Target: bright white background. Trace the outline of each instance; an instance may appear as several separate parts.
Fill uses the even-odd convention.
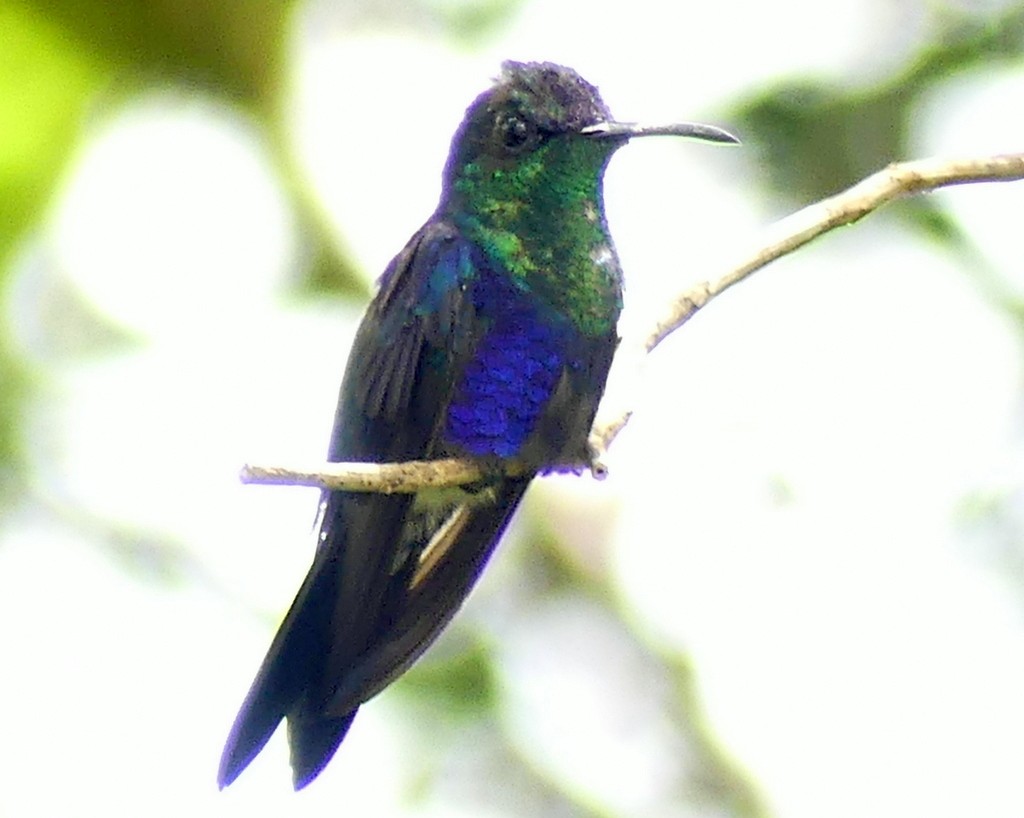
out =
[[[1000,539],[1022,528],[1021,361],[1018,329],[988,304],[952,259],[902,232],[894,219],[874,218],[816,243],[721,298],[654,354],[632,387],[637,414],[610,454],[610,480],[555,480],[534,488],[530,509],[545,516],[574,503],[615,533],[606,560],[629,616],[653,641],[691,656],[709,725],[781,817],[1024,815],[1024,611],[1019,543]],[[364,709],[335,761],[308,792],[292,795],[282,735],[225,794],[213,784],[221,745],[242,695],[310,559],[314,491],[238,486],[240,463],[312,460],[322,455],[357,307],[287,301],[287,279],[302,257],[297,233],[255,130],[233,112],[171,92],[154,94],[98,124],[43,232],[25,250],[14,301],[20,343],[48,372],[34,455],[40,493],[94,514],[95,519],[27,512],[0,534],[0,702],[0,815],[503,815],[436,796],[417,800],[403,780],[407,712],[386,694]],[[928,17],[878,3],[666,4],[645,0],[617,4],[535,1],[482,50],[469,52],[437,37],[348,18],[329,3],[312,3],[296,33],[290,123],[300,162],[356,258],[374,277],[434,207],[449,139],[466,105],[507,58],[555,60],[578,68],[622,119],[721,121],[715,105],[801,71],[855,85],[897,65],[929,36]],[[655,695],[627,673],[596,612],[568,602],[539,606],[515,623],[487,612],[510,570],[501,550],[466,614],[493,622],[509,732],[544,774],[559,778],[610,815],[703,815],[667,798],[661,770],[673,745],[641,712]],[[782,212],[760,192],[761,167],[728,149],[641,139],[613,159],[605,196],[627,277],[631,328],[670,293],[715,272]],[[912,123],[917,156],[1022,149],[1024,70],[951,81]],[[987,185],[938,194],[999,274],[1024,287],[1019,237],[1024,187]],[[129,572],[112,551],[82,545],[97,519],[115,519],[178,546],[198,566],[170,584],[138,578],[152,567],[136,552]],[[74,323],[46,313],[69,286],[139,341],[119,354],[75,355]]]

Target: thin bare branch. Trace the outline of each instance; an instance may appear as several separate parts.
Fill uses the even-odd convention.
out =
[[[304,469],[245,464],[240,473],[242,483],[309,486],[326,489],[389,494],[398,493],[412,493],[423,488],[441,488],[465,485],[482,480],[495,474],[473,461],[454,459],[429,461],[411,461],[399,463],[370,463],[360,462],[316,464]],[[503,473],[512,476],[523,472],[510,465]]]
[[[652,323],[650,332],[642,339],[642,354],[647,354],[714,298],[763,267],[805,245],[822,234],[857,221],[883,205],[901,197],[955,185],[1024,179],[1024,152],[977,158],[944,159],[932,158],[892,164],[837,195],[808,206],[776,223],[754,250],[745,253],[718,278],[698,283],[675,298],[665,313]],[[631,417],[631,407],[621,407],[610,412],[603,404],[590,438],[591,449],[598,461]]]
[[[853,223],[887,203],[901,197],[955,185],[1024,179],[1024,153],[973,158],[947,159],[933,158],[894,164],[834,196],[800,210],[774,225],[754,250],[747,253],[718,278],[700,283],[680,294],[661,317],[652,322],[650,332],[639,342],[641,355],[648,353],[714,298],[763,267],[837,227]],[[353,491],[393,493],[470,484],[493,475],[472,461],[449,460],[380,464],[359,463],[323,464],[304,470],[270,467],[246,466],[242,472],[243,482],[312,486]],[[594,459],[589,468],[597,478],[605,475],[602,456],[632,415],[630,407],[606,408],[603,402],[589,440]],[[620,349],[615,360],[636,355],[637,350]],[[504,474],[523,474],[522,467],[514,464]]]

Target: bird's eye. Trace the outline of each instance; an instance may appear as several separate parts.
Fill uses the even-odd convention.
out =
[[[536,132],[531,123],[519,116],[514,114],[499,118],[497,125],[498,135],[504,148],[512,153],[518,152],[532,141]]]

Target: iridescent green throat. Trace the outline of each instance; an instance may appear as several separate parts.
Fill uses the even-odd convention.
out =
[[[596,140],[570,135],[554,138],[536,150],[507,162],[470,162],[462,165],[453,183],[450,211],[461,229],[522,286],[571,320],[575,327],[586,335],[599,336],[612,333],[622,305],[621,274],[603,213],[602,176],[610,154],[609,146]]]

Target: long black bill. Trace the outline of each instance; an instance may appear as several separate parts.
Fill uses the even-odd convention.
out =
[[[598,138],[628,138],[663,135],[676,136],[728,144],[740,144],[740,139],[721,128],[706,124],[686,122],[663,125],[647,125],[635,123],[608,121],[585,127],[579,132],[583,135]]]

